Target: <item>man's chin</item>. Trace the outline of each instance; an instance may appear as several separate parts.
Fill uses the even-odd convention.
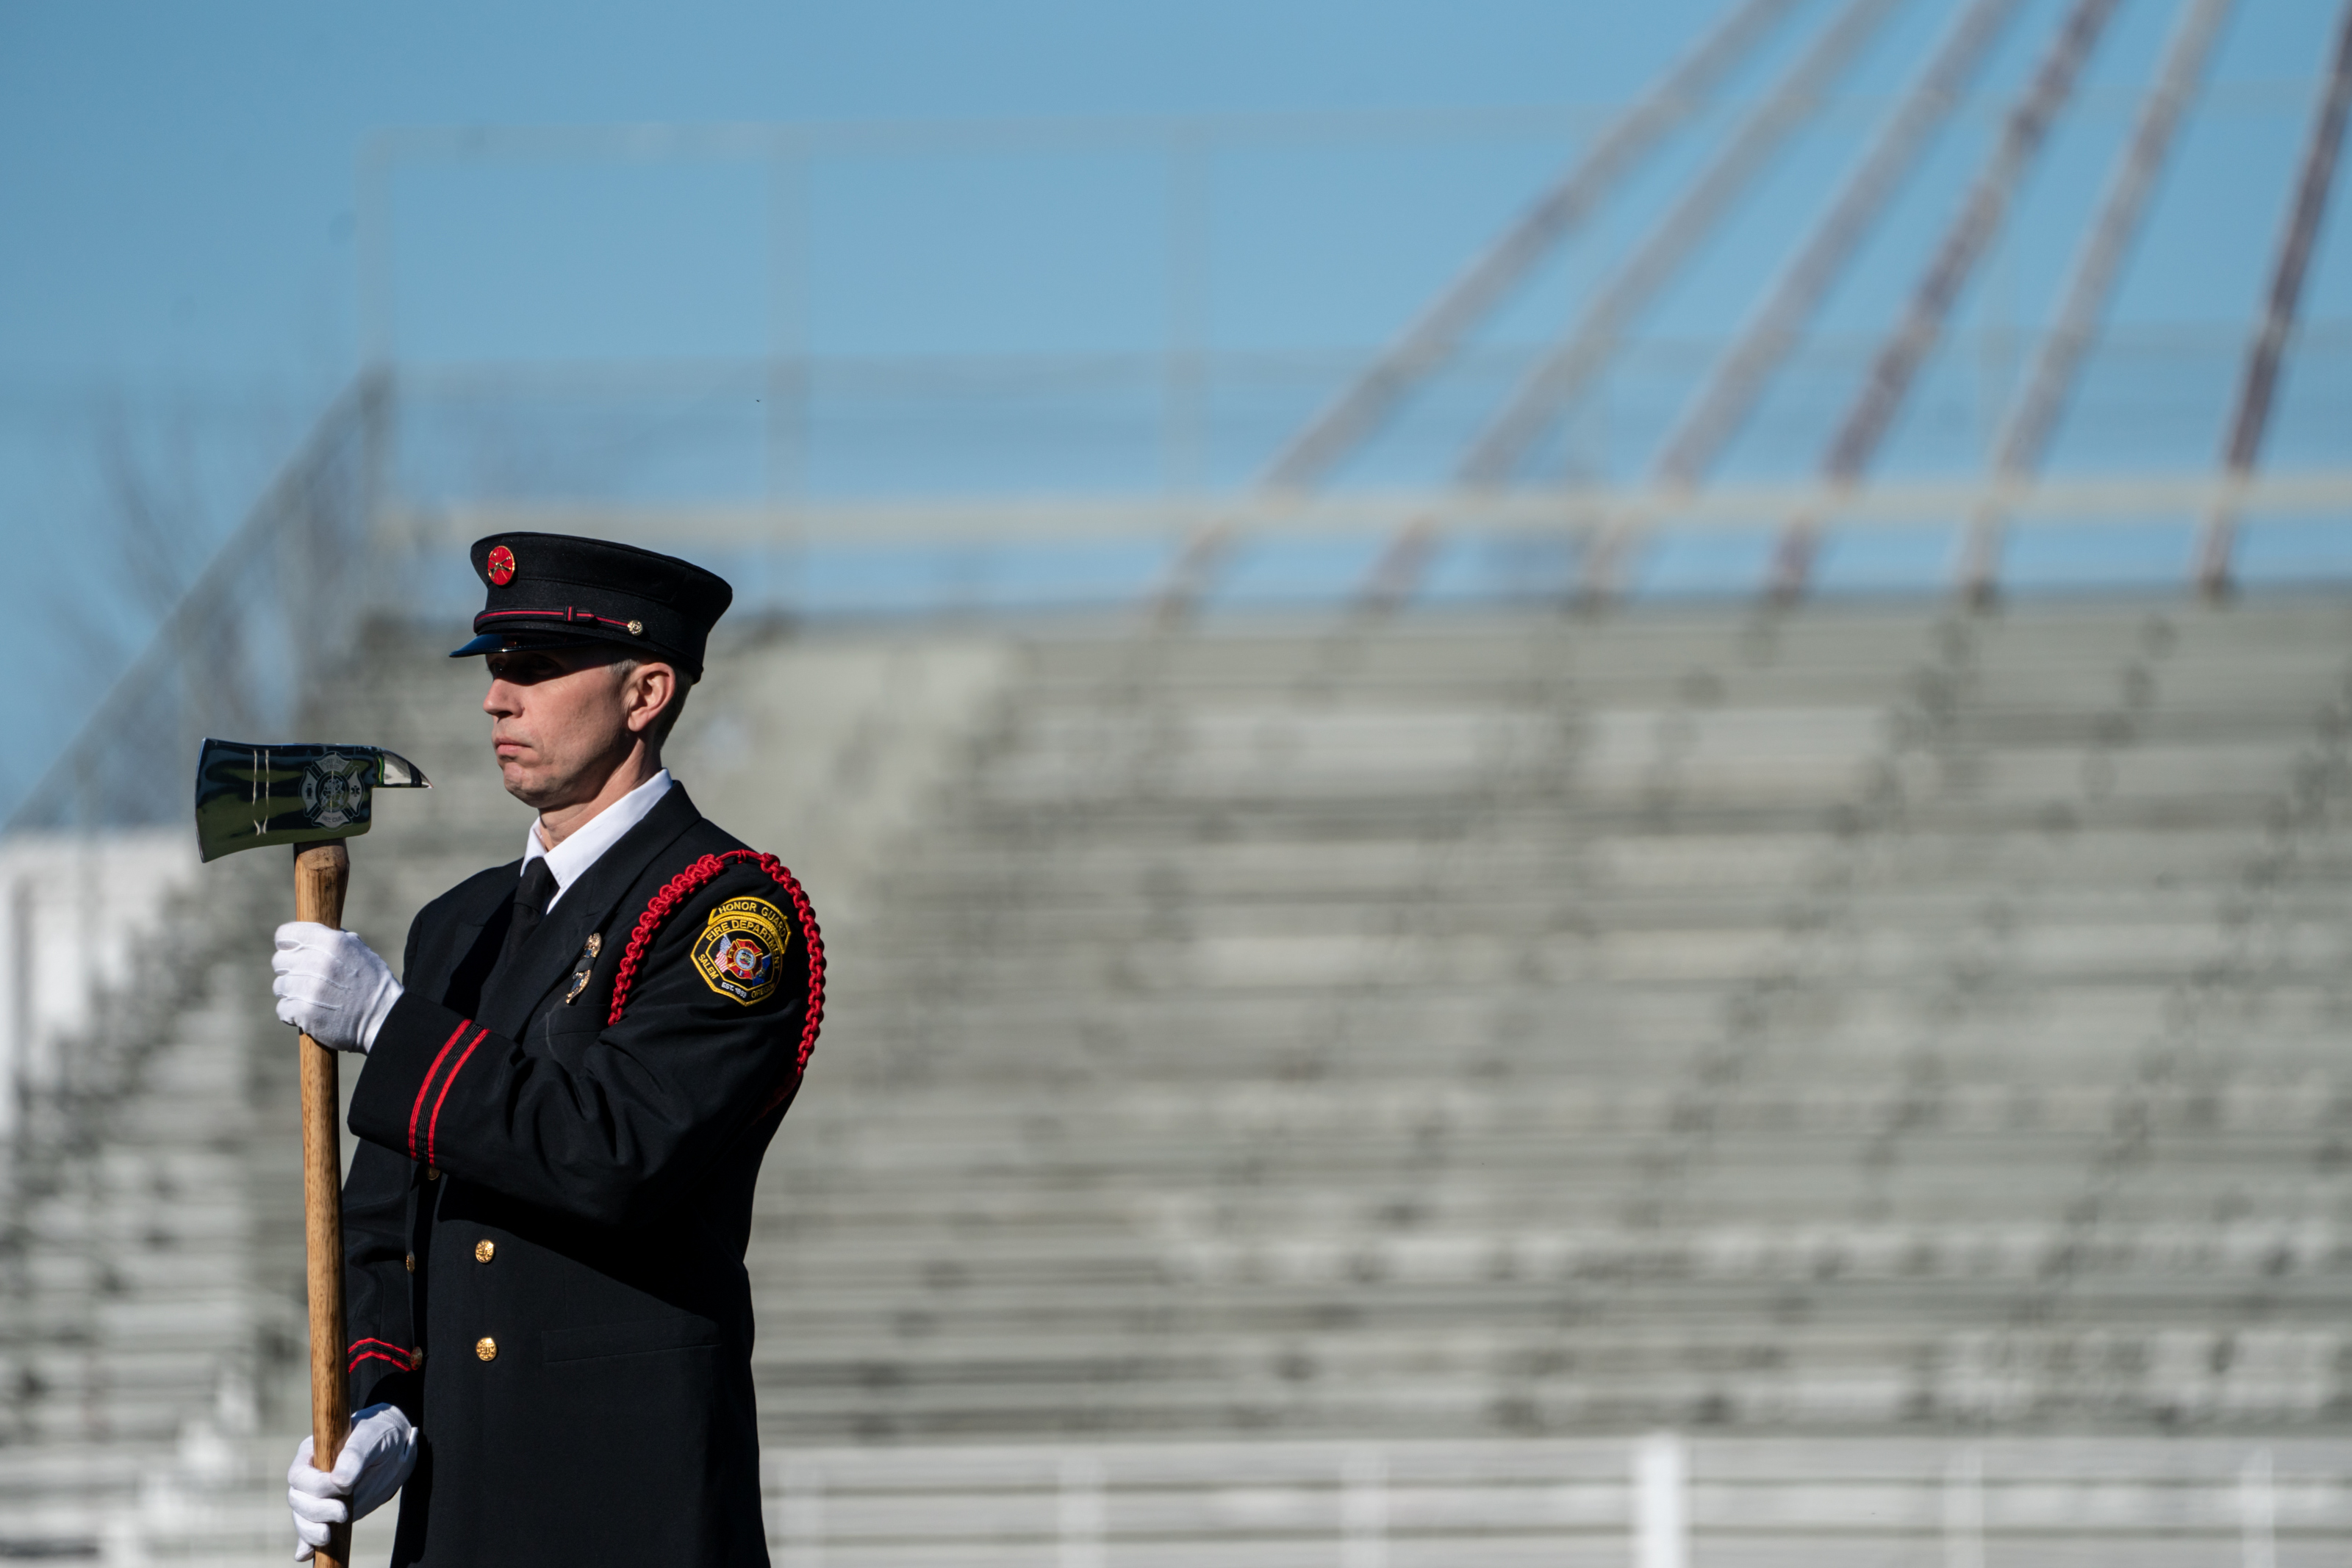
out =
[[[501,764],[502,784],[507,792],[513,798],[535,810],[544,810],[552,803],[557,793],[545,779],[534,777],[509,764]]]

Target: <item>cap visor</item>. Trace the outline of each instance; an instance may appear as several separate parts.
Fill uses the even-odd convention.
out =
[[[599,646],[628,646],[614,639],[550,632],[518,631],[481,633],[448,655],[453,658],[467,657],[502,652],[566,647]]]

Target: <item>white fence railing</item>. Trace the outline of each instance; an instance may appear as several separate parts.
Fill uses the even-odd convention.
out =
[[[2080,1568],[2080,1564],[2269,1568],[2346,1562],[2352,1553],[2352,1440],[2300,1437],[1710,1438],[1663,1432],[1632,1438],[1064,1445],[767,1451],[764,1510],[775,1568],[1761,1568],[1870,1563],[1935,1568]],[[16,1504],[0,1503],[0,1555],[94,1557],[114,1563],[204,1565],[268,1561],[291,1549],[280,1475],[291,1437],[256,1439],[152,1468],[132,1500],[85,1485],[122,1476],[70,1455],[19,1456]],[[353,1562],[383,1563],[394,1535],[396,1501],[361,1524]]]
[[[1215,1563],[1222,1568],[1480,1568],[1484,1565],[1589,1563],[1658,1568],[1752,1563],[1940,1563],[1948,1568],[2164,1561],[2264,1568],[2293,1561],[2340,1561],[2352,1543],[2352,1442],[2314,1439],[2077,1437],[1912,1439],[1698,1438],[1662,1432],[1632,1439],[1147,1445],[772,1451],[767,1456],[771,1544],[780,1568],[1145,1568]]]

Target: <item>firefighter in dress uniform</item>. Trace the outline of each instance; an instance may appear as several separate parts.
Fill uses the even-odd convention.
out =
[[[278,1017],[326,1045],[363,1055],[348,1119],[358,1144],[343,1191],[353,1432],[331,1470],[315,1469],[307,1437],[288,1476],[300,1560],[328,1541],[327,1528],[403,1496],[391,1563],[418,1566],[765,1564],[751,1354],[754,1319],[744,1261],[759,1165],[799,1084],[822,1018],[823,950],[809,905],[789,871],[702,818],[659,756],[731,589],[691,563],[615,543],[514,532],[477,541],[471,557],[488,600],[459,656],[487,656],[492,743],[508,792],[537,810],[521,859],[476,874],[427,905],[410,928],[400,977],[354,935],[301,922],[279,927],[274,961]]]

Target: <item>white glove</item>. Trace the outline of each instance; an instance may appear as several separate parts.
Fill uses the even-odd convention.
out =
[[[329,1542],[331,1525],[357,1521],[388,1500],[409,1478],[417,1455],[417,1429],[396,1405],[378,1404],[355,1413],[352,1429],[331,1470],[322,1471],[313,1467],[313,1438],[303,1437],[288,1474],[288,1497],[298,1541],[295,1561],[308,1561]]]
[[[278,927],[272,964],[278,1019],[310,1034],[320,1044],[341,1051],[366,1052],[403,989],[383,960],[354,934],[310,922],[289,922]]]

